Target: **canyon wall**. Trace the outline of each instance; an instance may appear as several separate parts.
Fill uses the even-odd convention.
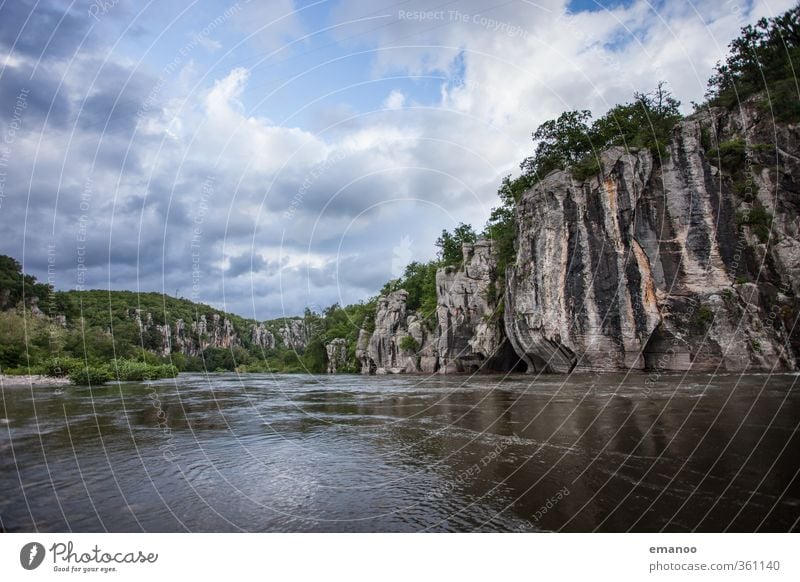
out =
[[[509,268],[505,293],[505,322],[508,338],[531,370],[553,371],[646,369],[711,371],[794,370],[795,352],[790,332],[795,325],[798,258],[797,159],[785,151],[797,151],[797,128],[785,127],[776,134],[766,129],[750,110],[752,117],[741,126],[722,112],[711,112],[680,122],[663,158],[655,161],[650,151],[611,148],[600,155],[600,174],[578,183],[566,172],[553,172],[524,195],[518,206],[518,251],[515,263]],[[715,154],[742,150],[741,164],[725,167]],[[721,144],[715,149],[703,141]]]
[[[140,330],[148,339],[148,347],[160,355],[165,356],[175,352],[190,356],[197,356],[208,348],[229,349],[236,347],[245,347],[246,340],[241,336],[241,331],[245,331],[250,345],[266,350],[276,349],[279,345],[298,350],[304,349],[308,339],[302,320],[296,319],[286,320],[275,335],[264,323],[248,323],[246,330],[237,331],[231,320],[218,314],[202,315],[195,321],[175,320],[172,325],[154,323],[153,315],[138,309],[130,310],[130,316],[137,324]]]
[[[735,115],[719,110],[698,114],[678,123],[663,155],[654,157],[650,150],[615,147],[598,154],[599,172],[580,182],[567,171],[554,171],[525,193],[517,206],[516,256],[505,273],[499,273],[491,240],[464,246],[463,265],[441,269],[436,273],[437,307],[432,330],[415,314],[406,313],[403,290],[379,299],[374,333],[362,330],[357,351],[364,373],[406,372],[451,373],[481,370],[547,372],[636,370],[699,371],[794,370],[800,341],[794,330],[800,290],[800,157],[800,130],[794,125],[776,125],[751,104]],[[415,342],[401,339],[413,334]]]

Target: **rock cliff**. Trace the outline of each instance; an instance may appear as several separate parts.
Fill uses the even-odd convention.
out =
[[[325,346],[327,361],[327,372],[330,374],[335,374],[340,369],[345,366],[347,359],[347,344],[345,338],[335,338]]]
[[[518,254],[508,271],[505,295],[505,326],[509,340],[531,370],[544,371],[648,369],[665,370],[694,370],[795,369],[795,358],[787,326],[794,312],[798,262],[797,159],[784,151],[797,151],[797,129],[786,128],[776,136],[778,147],[769,146],[769,135],[754,116],[743,127],[721,112],[712,112],[682,121],[674,130],[672,142],[662,160],[654,160],[650,151],[613,148],[600,154],[600,173],[580,183],[567,172],[553,172],[524,195],[518,207]],[[742,147],[742,163],[725,168],[705,141],[721,143],[716,152]],[[754,162],[753,153],[770,151],[777,155],[770,168],[764,155]],[[753,215],[758,214],[759,231],[755,233]]]
[[[456,373],[483,370],[510,370],[519,368],[520,358],[514,354],[504,335],[502,318],[498,310],[496,284],[496,262],[491,241],[481,239],[474,244],[464,244],[463,249],[464,262],[460,268],[446,267],[438,270],[436,274],[437,302],[435,327],[432,331],[418,314],[406,313],[407,292],[400,290],[379,298],[375,318],[375,330],[371,333],[361,329],[356,352],[363,374],[408,373]]]
[[[424,342],[424,332],[417,326],[413,326],[417,319],[413,316],[407,318],[406,313],[407,291],[399,290],[378,298],[375,319],[375,331],[370,334],[362,329],[360,333],[357,348],[357,356],[361,364],[362,373],[372,373],[379,374],[409,372],[420,371],[416,348],[409,339],[413,339],[408,327],[415,327]]]
[[[435,330],[429,331],[415,314],[406,313],[406,293],[401,290],[379,299],[373,333],[361,330],[356,351],[364,373],[436,372],[445,373],[485,370],[544,372],[643,370],[740,371],[744,370],[795,370],[800,338],[794,331],[800,292],[800,164],[800,127],[775,124],[749,104],[737,115],[715,109],[679,122],[663,155],[654,157],[650,150],[615,147],[598,154],[598,174],[578,182],[569,171],[554,171],[525,193],[517,206],[516,256],[505,272],[499,274],[491,240],[463,246],[464,264],[437,271],[437,305]]]
[[[234,347],[243,347],[245,343],[231,320],[218,314],[211,314],[210,318],[203,314],[199,315],[198,319],[188,323],[182,319],[176,319],[172,325],[168,323],[161,325],[154,322],[152,313],[145,313],[139,309],[131,309],[128,316],[137,324],[146,341],[146,347],[163,356],[175,352],[190,356],[197,356],[208,348],[230,349]],[[272,331],[263,323],[249,323],[249,344],[265,350],[274,350],[279,342]],[[294,349],[302,349],[305,345],[305,336],[298,333],[294,334],[290,332],[288,336],[294,343]],[[284,329],[294,330],[293,322],[301,320],[289,320]],[[247,329],[241,330],[248,336]]]
[[[296,350],[303,350],[307,344],[310,334],[305,321],[302,319],[287,319],[279,331],[284,346]]]

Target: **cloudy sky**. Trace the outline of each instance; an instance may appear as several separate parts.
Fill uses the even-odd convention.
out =
[[[410,261],[433,258],[436,234],[463,221],[481,229],[495,200],[497,184],[532,150],[530,135],[537,125],[569,108],[589,108],[597,115],[664,80],[689,112],[691,101],[701,101],[708,75],[742,25],[789,9],[793,0],[608,1],[576,0],[393,1],[389,0],[151,1],[113,0],[46,2],[7,0],[0,4],[0,252],[21,260],[26,271],[46,281],[49,269],[56,287],[158,291],[202,301],[252,318],[265,319],[370,297]]]

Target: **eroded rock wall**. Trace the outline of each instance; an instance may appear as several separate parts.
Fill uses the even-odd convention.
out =
[[[532,370],[554,371],[643,369],[698,370],[794,369],[795,357],[784,317],[794,312],[798,270],[797,157],[779,154],[773,168],[718,168],[703,141],[728,142],[744,139],[750,147],[766,138],[753,121],[745,129],[718,112],[685,120],[676,127],[666,157],[655,161],[650,151],[613,148],[600,154],[601,173],[580,183],[567,172],[553,172],[524,195],[518,207],[518,256],[507,272],[505,327],[510,341]],[[757,206],[778,217],[768,241],[758,240],[742,216]],[[741,194],[741,180],[754,182],[750,200]],[[795,129],[782,137],[786,148],[798,143]]]
[[[347,359],[347,344],[345,338],[335,338],[325,345],[327,364],[327,373],[331,374],[335,374],[346,365]]]

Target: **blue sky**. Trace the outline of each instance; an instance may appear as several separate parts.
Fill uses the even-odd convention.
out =
[[[683,2],[522,0],[470,1],[322,1],[82,2],[5,2],[0,5],[0,130],[8,147],[0,209],[0,252],[20,258],[28,272],[46,279],[49,256],[55,258],[54,280],[58,288],[114,288],[176,293],[260,320],[368,298],[410,261],[433,258],[438,233],[463,221],[481,229],[494,203],[497,185],[533,148],[529,137],[537,125],[569,108],[589,108],[596,114],[663,80],[685,105],[702,98],[708,76],[741,26],[791,7],[792,1]],[[22,98],[25,106],[20,117],[14,105]]]

